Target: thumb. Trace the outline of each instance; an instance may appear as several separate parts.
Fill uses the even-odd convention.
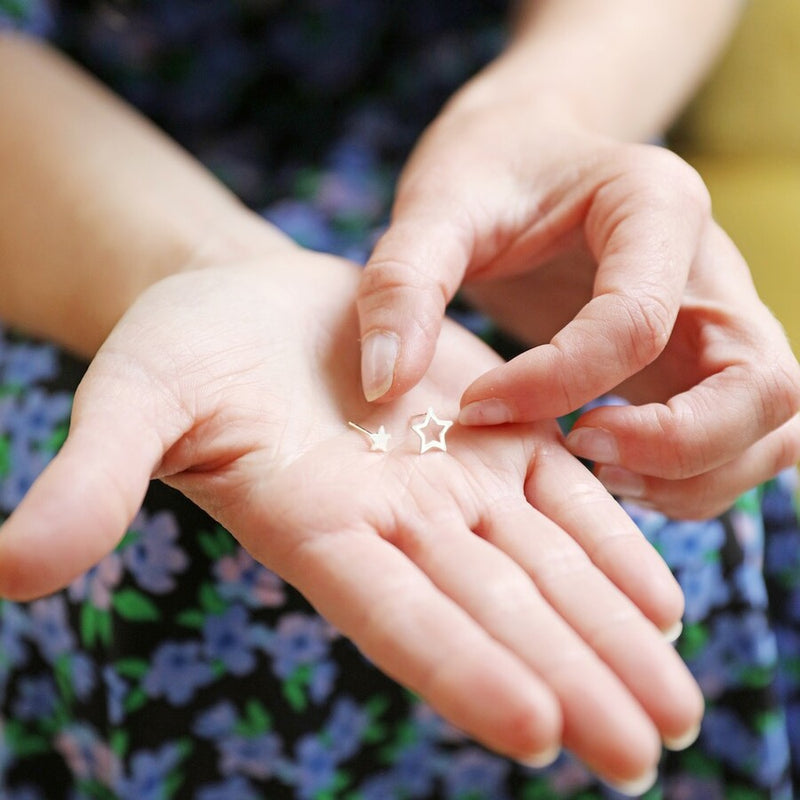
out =
[[[361,370],[363,391],[367,400],[389,400],[402,394],[414,386],[427,371],[433,356],[446,306],[457,290],[472,256],[473,238],[471,225],[463,219],[443,213],[443,208],[457,208],[438,194],[429,193],[421,199],[418,191],[412,199],[396,203],[391,224],[379,241],[361,277],[357,298],[361,337]]]
[[[109,376],[97,376],[91,366],[76,395],[69,435],[61,450],[34,483],[26,496],[0,529],[0,596],[15,600],[26,600],[49,593],[63,587],[110,552],[121,539],[142,501],[151,475],[165,449],[154,425],[149,424],[149,413],[137,406],[136,399],[144,394],[141,386],[120,384]]]

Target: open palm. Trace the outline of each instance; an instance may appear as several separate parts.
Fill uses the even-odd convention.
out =
[[[113,548],[135,513],[151,476],[175,486],[223,523],[257,559],[287,579],[385,671],[426,698],[442,714],[490,747],[522,760],[544,762],[563,743],[611,782],[631,781],[653,769],[662,739],[678,740],[698,724],[703,702],[686,670],[659,631],[675,624],[681,612],[680,592],[662,562],[603,488],[565,449],[554,421],[479,430],[455,426],[447,433],[448,450],[420,453],[420,439],[410,427],[429,408],[452,420],[465,386],[500,361],[486,346],[455,325],[445,325],[431,369],[417,387],[390,405],[368,406],[360,389],[358,324],[353,304],[359,273],[346,262],[289,248],[278,257],[175,276],[151,287],[125,315],[96,357],[78,391],[68,441],[0,533],[0,594],[25,599],[63,586]],[[347,425],[390,433],[387,452],[372,450],[368,436]]]

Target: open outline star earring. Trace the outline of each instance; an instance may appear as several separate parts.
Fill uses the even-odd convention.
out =
[[[427,450],[437,449],[447,452],[447,445],[445,439],[446,434],[453,424],[453,420],[440,419],[435,413],[431,407],[429,407],[425,416],[424,420],[411,426],[412,430],[420,437],[420,454],[424,454]],[[428,438],[427,429],[433,425],[438,426],[440,430],[435,438]]]
[[[362,433],[368,437],[370,441],[370,451],[384,452],[388,452],[388,442],[391,437],[385,430],[383,424],[379,427],[378,432],[372,432],[349,420],[348,425]]]

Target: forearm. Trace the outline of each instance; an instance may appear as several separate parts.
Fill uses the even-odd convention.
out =
[[[568,115],[584,127],[624,140],[645,141],[663,132],[696,89],[724,45],[736,23],[742,4],[739,0],[607,0],[529,0],[520,7],[511,42],[505,53],[465,88],[463,98],[471,103],[484,103],[505,95],[510,100]]]
[[[254,247],[266,249],[289,244],[283,235],[247,211],[224,187],[158,130],[64,58],[45,47],[17,37],[2,35],[0,39],[0,220],[0,318],[90,356],[133,300],[144,288],[167,274],[203,265]]]

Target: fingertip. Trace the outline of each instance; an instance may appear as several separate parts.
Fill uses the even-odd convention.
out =
[[[530,421],[519,405],[517,388],[521,378],[513,372],[514,361],[490,369],[479,376],[463,391],[460,401],[459,423],[468,426],[490,426],[516,422]],[[527,392],[527,380],[523,385],[523,391]]]
[[[123,536],[127,519],[104,475],[94,475],[66,446],[46,468],[0,530],[0,596],[17,601],[28,600],[48,594],[64,587],[108,553]]]
[[[618,536],[607,539],[602,546],[593,553],[592,557],[597,565],[634,603],[647,618],[661,631],[672,631],[682,618],[685,607],[685,599],[679,583],[663,559],[641,533],[637,532],[631,536]]]
[[[683,624],[681,620],[679,620],[672,625],[662,629],[662,634],[668,643],[675,643],[680,637],[683,631]]]
[[[585,426],[574,427],[567,436],[565,442],[568,449],[576,456],[595,462],[607,465],[615,465],[619,460],[619,447],[617,437],[609,430],[597,427],[593,428]]]
[[[615,781],[609,780],[603,781],[613,790],[618,793],[630,797],[639,797],[649,791],[655,784],[658,777],[658,773],[657,769],[651,769],[640,776],[633,779],[622,781]]]
[[[674,738],[669,737],[665,737],[664,742],[664,747],[670,751],[677,752],[684,750],[691,746],[698,739],[702,726],[698,723],[690,728],[682,735]]]
[[[72,429],[62,448],[40,475],[0,530],[0,596],[18,600],[27,600],[59,590],[93,566],[116,546],[143,500],[151,472],[153,459],[144,443],[146,439],[140,431],[129,430],[130,438],[124,436],[122,424],[115,427],[120,441],[107,438],[102,431],[76,421],[73,415]]]
[[[689,748],[699,737],[705,706],[701,690],[695,685],[694,690],[686,692],[684,696],[678,696],[680,700],[680,708],[676,708],[674,713],[676,724],[670,731],[662,728],[663,748],[673,752],[678,752]]]
[[[15,542],[7,536],[9,522],[0,528],[0,598],[15,602],[26,602],[42,596],[48,592],[47,586],[53,583],[46,575],[42,575],[40,569],[32,570],[25,562],[25,551],[15,546]],[[36,576],[37,580],[33,583],[30,576]]]
[[[376,330],[369,333],[362,339],[361,358],[361,381],[363,394],[368,403],[387,403],[401,396],[416,386],[428,370],[435,354],[436,342],[431,343],[420,337],[408,336],[385,330]]]
[[[649,718],[644,713],[635,721],[630,718],[624,732],[617,725],[615,720],[607,720],[606,736],[595,743],[591,751],[584,747],[570,745],[570,749],[583,759],[589,768],[599,776],[603,782],[624,794],[635,794],[643,784],[646,791],[655,779],[655,773],[662,754],[662,742],[660,734]]]
[[[463,276],[468,258],[463,245],[448,235],[450,225],[433,224],[427,217],[417,218],[407,214],[397,217],[379,241],[360,278],[356,300],[362,343],[361,367],[363,392],[368,401],[387,401],[405,393],[421,379],[433,358],[447,304],[452,298]]]
[[[369,403],[382,397],[391,389],[395,379],[395,375],[400,349],[400,337],[392,331],[378,330],[373,330],[362,339],[361,352],[361,370],[362,386],[365,398]]]
[[[512,745],[512,751],[516,760],[529,766],[542,768],[556,760],[560,752],[564,721],[559,703],[549,689],[544,690],[537,686],[528,696],[528,708],[520,712],[516,720],[512,720],[508,727],[508,731],[516,740]]]
[[[581,388],[566,376],[568,372],[562,355],[552,345],[540,345],[524,352],[507,362],[487,371],[470,384],[463,393],[460,401],[466,425],[493,425],[508,422],[529,422],[560,416],[575,410],[594,396],[580,394]]]
[[[652,560],[657,564],[649,570],[646,583],[640,584],[641,592],[638,598],[642,612],[662,633],[666,641],[675,641],[682,632],[682,619],[685,609],[685,598],[679,583],[659,554],[653,550]]]
[[[559,757],[562,751],[561,746],[555,746],[531,754],[517,760],[521,765],[530,769],[543,769],[552,765]]]
[[[522,763],[538,763],[543,766],[556,758],[561,746],[564,728],[564,719],[561,705],[550,687],[528,672],[527,668],[514,660],[506,663],[508,668],[502,676],[485,664],[460,665],[457,670],[467,677],[456,699],[458,705],[440,708],[446,717],[464,725],[464,730],[477,738],[490,748]]]
[[[490,398],[469,403],[461,408],[458,418],[459,423],[466,426],[490,426],[508,423],[515,421],[515,413],[509,404],[502,400],[495,398]]]
[[[361,329],[361,347],[360,366],[362,391],[368,402],[385,402],[400,396],[415,386],[427,371],[435,354],[444,316],[443,308],[429,301],[427,296],[406,297],[406,290],[396,288],[383,295],[377,306],[372,307],[373,300],[363,303],[359,299],[359,310]]]

